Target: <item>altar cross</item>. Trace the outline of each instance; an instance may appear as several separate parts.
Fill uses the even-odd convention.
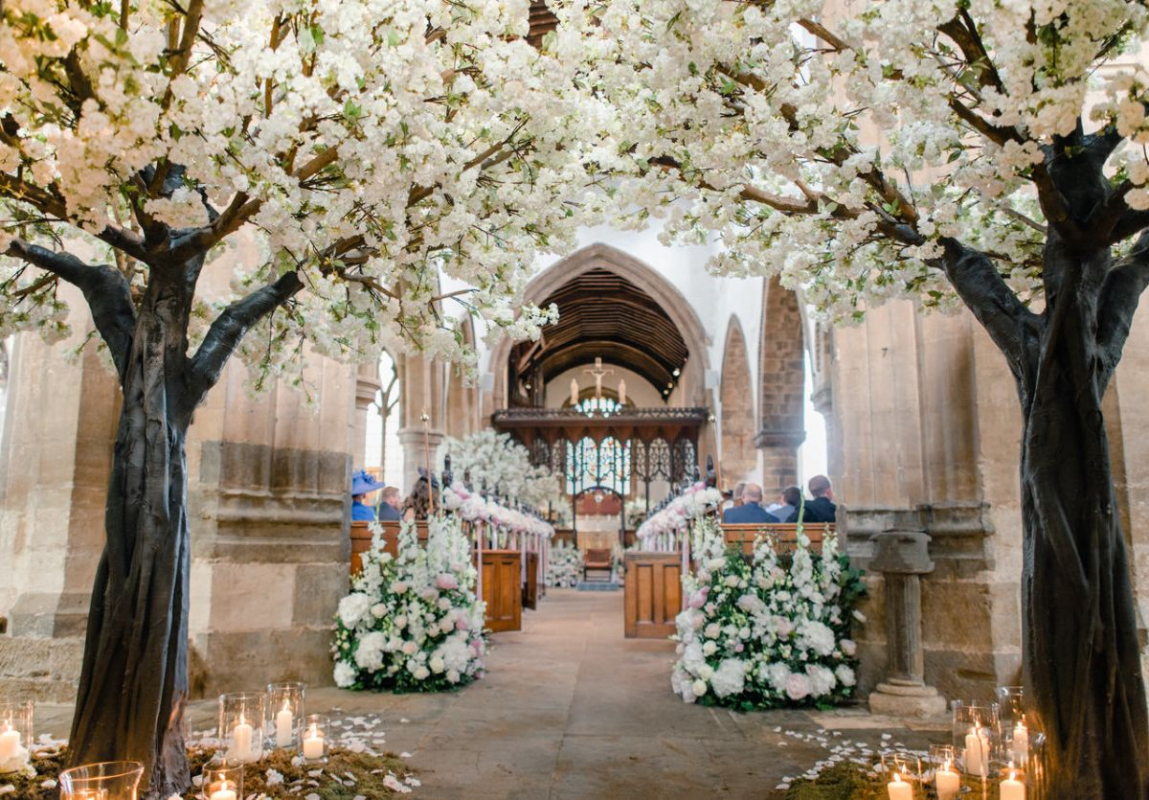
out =
[[[602,357],[595,357],[595,365],[593,369],[584,369],[583,372],[592,375],[595,379],[596,392],[595,394],[596,400],[601,400],[602,396],[602,380],[605,375],[613,374],[614,369],[604,369],[602,365]]]

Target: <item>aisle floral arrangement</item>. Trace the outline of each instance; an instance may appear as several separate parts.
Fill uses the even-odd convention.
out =
[[[444,490],[442,496],[444,509],[459,520],[471,523],[486,523],[504,533],[531,534],[549,538],[554,535],[554,527],[535,516],[504,506],[470,491],[462,483],[456,482],[450,487]]]
[[[394,558],[382,549],[382,528],[374,525],[375,546],[363,556],[363,569],[353,582],[353,591],[339,603],[334,649],[336,660],[333,676],[338,687],[356,689],[388,689],[398,691],[438,691],[464,685],[481,676],[487,644],[483,633],[484,605],[475,595],[476,571],[471,562],[469,544],[458,519],[449,517],[430,520],[426,546],[419,545],[415,524],[402,524],[398,539],[398,558]]]
[[[583,558],[580,550],[564,541],[560,541],[551,548],[548,555],[548,561],[546,577],[546,586],[557,588],[573,588],[578,585],[581,575]]]
[[[723,498],[719,490],[700,482],[690,487],[664,507],[646,519],[637,529],[636,534],[638,541],[645,545],[660,535],[677,534],[688,530],[692,521],[701,518],[721,505]]]
[[[853,621],[865,619],[854,607],[866,588],[859,571],[850,567],[848,557],[838,550],[836,536],[825,537],[821,555],[811,551],[808,538],[799,532],[797,550],[791,555],[779,556],[767,540],[756,541],[752,558],[744,555],[738,547],[727,548],[717,521],[704,517],[692,526],[695,570],[682,581],[689,605],[676,619],[679,659],[672,670],[671,685],[684,701],[727,706],[746,710],[793,706],[830,707],[850,697],[855,684],[856,646],[850,637]]]
[[[471,486],[484,486],[505,496],[513,497],[530,506],[541,509],[548,505],[561,506],[569,500],[560,486],[558,478],[546,467],[532,465],[529,451],[505,432],[500,433],[488,428],[460,439],[449,438],[443,452],[451,456],[452,468],[457,476],[469,474]]]

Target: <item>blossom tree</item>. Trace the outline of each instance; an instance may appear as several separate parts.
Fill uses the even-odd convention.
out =
[[[184,445],[193,413],[237,350],[267,376],[298,368],[304,352],[376,361],[382,347],[464,358],[456,335],[440,323],[439,277],[452,276],[473,287],[456,300],[517,336],[536,334],[546,312],[518,313],[509,303],[527,278],[522,256],[572,246],[574,229],[592,210],[579,202],[584,157],[595,149],[594,114],[576,102],[572,78],[576,67],[528,45],[529,7],[524,1],[374,3],[367,0],[172,0],[164,3],[7,0],[0,7],[0,270],[0,333],[37,328],[52,339],[67,331],[61,281],[81,292],[121,382],[123,400],[106,511],[106,546],[98,566],[69,751],[72,764],[127,757],[145,762],[149,797],[180,791],[189,781],[182,731],[186,693],[189,550]],[[197,281],[222,245],[238,236],[258,241],[264,256],[231,275],[238,299],[214,307],[197,296]]]
[[[727,274],[776,274],[831,319],[851,319],[888,297],[912,296],[928,307],[967,305],[1001,350],[1016,380],[1024,422],[1021,454],[1024,554],[1022,586],[1024,681],[1052,748],[1055,797],[1149,797],[1149,727],[1128,561],[1114,495],[1101,405],[1149,277],[1148,72],[1111,65],[1116,56],[1137,52],[1146,36],[1145,7],[1125,0],[894,0],[857,6],[798,0],[702,3],[691,0],[624,0],[562,10],[571,25],[557,34],[556,50],[573,55],[581,34],[597,34],[597,67],[589,78],[616,102],[626,133],[614,166],[640,176],[619,193],[648,212],[667,216],[668,238],[689,242],[717,238],[727,245],[711,266]]]

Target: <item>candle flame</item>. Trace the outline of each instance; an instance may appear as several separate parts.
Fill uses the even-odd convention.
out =
[[[943,771],[950,771],[951,767],[951,760],[947,759],[944,764]]]
[[[899,773],[895,772],[893,778],[894,778],[894,782],[898,783],[902,783],[901,778]]]
[[[12,730],[12,728],[9,720],[5,719],[3,723],[4,727],[4,732],[8,732]]]
[[[284,699],[284,701],[282,710],[285,711],[290,711],[289,700]]]
[[[1016,778],[1016,771],[1012,769],[1011,768],[1010,775],[1010,780],[1015,780]]]
[[[245,724],[245,720],[244,713],[241,711],[239,719],[238,725],[241,725]]]
[[[317,724],[312,722],[310,729],[310,736],[313,738],[318,737]]]

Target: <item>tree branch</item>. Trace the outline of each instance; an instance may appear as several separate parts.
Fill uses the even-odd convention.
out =
[[[9,246],[6,254],[48,271],[80,289],[89,306],[97,329],[106,343],[122,381],[125,375],[135,329],[136,316],[128,282],[118,270],[107,266],[88,266],[69,253],[51,251],[37,245],[32,245],[20,240],[14,240]]]
[[[1098,318],[1097,342],[1101,363],[1097,379],[1099,393],[1103,394],[1120,360],[1141,295],[1149,284],[1149,231],[1145,231],[1140,237],[1127,257],[1112,268],[1106,276],[1101,291],[1098,307]]]
[[[1025,375],[1028,350],[1026,343],[1041,327],[1041,317],[1027,308],[1007,285],[988,256],[948,236],[939,239],[946,252],[941,262],[948,278],[965,304],[983,326],[1006,357],[1015,376]]]
[[[212,324],[203,342],[191,361],[190,368],[192,397],[195,406],[218,381],[224,366],[250,328],[305,287],[297,272],[287,272],[273,283],[257,290],[227,307]]]

